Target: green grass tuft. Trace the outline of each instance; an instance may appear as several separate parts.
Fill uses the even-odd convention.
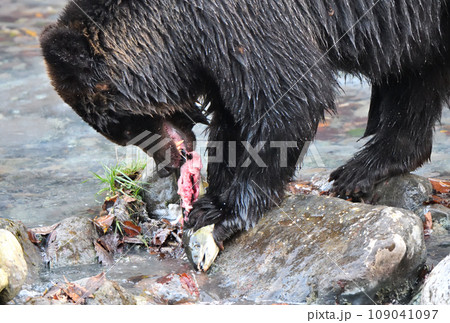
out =
[[[137,199],[141,199],[140,193],[143,189],[139,181],[140,175],[146,166],[146,161],[138,160],[127,164],[121,163],[111,167],[103,165],[104,173],[101,175],[97,173],[93,173],[94,177],[103,184],[103,188],[97,192],[97,195],[107,192],[108,197],[118,194],[126,195]]]

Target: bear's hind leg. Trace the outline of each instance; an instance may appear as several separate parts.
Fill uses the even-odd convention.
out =
[[[387,178],[412,171],[428,160],[431,154],[433,129],[436,122],[440,119],[443,103],[448,95],[449,83],[448,74],[449,70],[443,66],[428,66],[419,72],[404,73],[401,77],[395,76],[373,85],[373,90],[370,115],[366,135],[374,135],[360,151],[344,165],[335,170],[330,176],[330,181],[334,180],[332,191],[340,197],[360,197],[371,191],[376,183]]]

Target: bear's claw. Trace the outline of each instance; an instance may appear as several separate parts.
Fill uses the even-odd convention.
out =
[[[213,236],[214,224],[212,224],[201,228],[194,232],[192,228],[184,230],[183,235],[183,242],[187,257],[193,263],[194,267],[200,271],[206,272],[210,267],[219,253],[219,248],[216,243]]]

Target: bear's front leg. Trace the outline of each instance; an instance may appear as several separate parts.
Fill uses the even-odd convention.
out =
[[[234,163],[229,163],[231,156],[235,156],[236,152],[228,143],[234,143],[239,141],[239,130],[235,128],[235,122],[229,113],[224,109],[213,107],[216,111],[210,123],[210,132],[208,146],[208,185],[207,194],[194,203],[193,208],[189,215],[184,227],[183,242],[188,257],[194,265],[195,268],[201,271],[206,271],[214,261],[219,251],[219,247],[223,249],[222,240],[216,240],[213,235],[215,224],[222,220],[225,215],[220,207],[218,207],[218,197],[224,188],[229,187],[235,175],[236,169]]]
[[[206,195],[201,198],[194,204],[194,208],[189,215],[184,236],[185,247],[188,255],[196,268],[205,271],[210,267],[218,253],[219,249],[223,249],[223,242],[239,231],[250,229],[259,221],[264,212],[281,201],[283,194],[284,186],[292,176],[295,170],[295,165],[303,143],[291,142],[289,149],[285,154],[279,152],[280,147],[274,148],[269,140],[252,145],[241,141],[241,149],[237,148],[237,166],[230,169],[225,161],[208,169],[213,171],[208,175],[209,187]],[[226,185],[219,173],[235,174],[228,177]],[[214,182],[216,175],[221,178],[220,185]]]

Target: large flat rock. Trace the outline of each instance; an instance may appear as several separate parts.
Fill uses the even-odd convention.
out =
[[[217,260],[210,274],[222,276],[224,286],[234,291],[232,297],[259,302],[274,302],[332,304],[363,304],[384,303],[399,299],[410,292],[411,286],[424,262],[426,254],[421,219],[409,211],[395,208],[352,203],[335,198],[299,195],[287,198],[279,208],[275,208],[266,214],[256,227],[231,240]]]

